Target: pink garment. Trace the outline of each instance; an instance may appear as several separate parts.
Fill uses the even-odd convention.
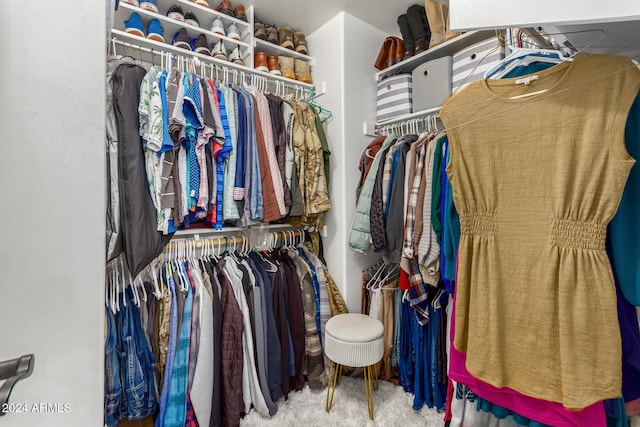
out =
[[[531,420],[557,427],[607,427],[606,418],[603,402],[598,402],[579,411],[571,411],[567,409],[560,403],[543,400],[524,395],[512,389],[506,387],[502,388],[495,387],[476,378],[466,370],[466,355],[456,349],[454,345],[456,297],[454,292],[454,303],[451,318],[449,378],[470,388],[474,393],[490,402],[511,410]]]

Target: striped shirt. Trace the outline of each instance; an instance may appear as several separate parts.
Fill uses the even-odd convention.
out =
[[[429,202],[432,198],[432,185],[433,177],[432,173],[426,173],[425,180],[425,192],[423,208],[423,230],[418,245],[418,254],[420,264],[427,266],[431,264],[438,258],[440,251],[440,246],[438,243],[437,235],[433,229],[431,217],[431,206]],[[428,145],[425,157],[425,170],[429,172],[433,170],[436,141],[434,140]]]
[[[224,97],[230,131],[230,139],[228,140],[231,145],[231,149],[229,152],[229,157],[225,166],[224,175],[223,204],[223,221],[234,221],[240,218],[237,204],[234,199],[234,188],[236,172],[237,150],[237,139],[238,131],[236,123],[236,119],[238,115],[238,110],[236,100],[236,93],[228,87],[222,86],[220,89]]]
[[[223,218],[223,200],[225,176],[224,177],[225,164],[229,157],[229,153],[232,149],[231,140],[231,133],[226,106],[222,92],[218,89],[216,89],[217,97],[221,119],[225,137],[222,149],[217,152],[216,161],[216,175],[217,179],[216,200],[216,213],[215,230],[222,230]]]
[[[275,150],[273,131],[271,124],[271,118],[267,99],[263,94],[252,88],[252,94],[256,97],[258,111],[265,143],[269,166],[270,176],[273,183],[278,208],[281,216],[286,215],[287,211],[284,199],[284,188],[278,166],[278,162]]]

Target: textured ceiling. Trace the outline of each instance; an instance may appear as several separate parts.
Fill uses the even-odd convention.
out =
[[[398,16],[405,12],[408,7],[415,3],[424,5],[424,1],[408,0],[245,0],[245,6],[253,5],[257,17],[263,21],[277,25],[288,25],[309,35],[342,11],[346,12],[370,24],[391,35],[399,35],[399,30],[396,21]],[[241,0],[232,0],[233,5],[238,4]],[[216,0],[210,0],[212,3]]]

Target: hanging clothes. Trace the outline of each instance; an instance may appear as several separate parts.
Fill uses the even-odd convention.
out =
[[[280,250],[224,254],[222,258],[204,254],[194,259],[195,243],[187,250],[186,242],[172,244],[171,248],[182,247],[174,252],[166,252],[142,273],[146,280],[130,283],[125,294],[120,290],[127,280],[114,269],[107,277],[115,279],[107,288],[110,302],[123,300],[127,305],[118,312],[110,307],[107,319],[107,339],[105,343],[105,424],[114,426],[124,417],[139,419],[157,412],[156,426],[183,425],[238,425],[242,416],[253,408],[266,418],[277,413],[279,399],[287,397],[291,389],[301,390],[308,379],[313,388],[321,387],[324,380],[324,358],[319,333],[331,314],[325,266],[316,255],[303,246],[293,246]],[[134,356],[143,370],[141,375],[128,376],[120,370],[129,368]],[[155,400],[155,379],[156,351],[162,364],[158,382],[159,402]],[[310,319],[316,333],[307,333],[305,319]],[[140,297],[142,289],[149,290],[147,302]],[[341,296],[335,288],[333,298],[340,305]],[[187,257],[174,259],[173,253],[186,253]],[[212,245],[200,246],[203,252]],[[315,321],[320,312],[320,327]],[[133,343],[130,349],[121,343]]]
[[[620,384],[619,328],[611,305],[614,301],[606,284],[611,282],[608,260],[587,256],[590,252],[570,252],[579,261],[571,262],[572,268],[562,268],[562,248],[597,250],[604,242],[604,233],[607,221],[615,212],[630,165],[602,155],[601,138],[592,133],[616,125],[621,129],[609,146],[613,157],[624,152],[623,127],[606,114],[596,115],[588,120],[593,127],[598,119],[600,124],[586,135],[579,150],[571,154],[571,164],[560,164],[542,174],[522,173],[531,170],[531,159],[538,159],[541,151],[557,160],[564,158],[561,152],[571,146],[554,142],[547,152],[526,139],[529,133],[519,126],[510,141],[518,140],[518,147],[528,147],[537,154],[527,156],[521,149],[513,159],[504,144],[494,144],[498,151],[490,152],[467,143],[470,131],[477,138],[478,123],[455,128],[456,124],[469,121],[469,114],[454,114],[456,101],[479,102],[492,99],[482,110],[482,116],[513,101],[504,95],[504,88],[514,91],[512,82],[504,80],[493,83],[488,89],[481,83],[472,85],[445,103],[440,114],[449,129],[448,136],[452,144],[452,157],[448,167],[461,220],[462,236],[458,262],[457,303],[464,309],[457,311],[455,347],[467,355],[466,367],[481,379],[551,401],[560,402],[572,409],[580,409],[601,400],[619,395]],[[563,85],[577,85],[575,92],[594,97],[596,93],[607,94],[607,98],[590,98],[607,111],[620,111],[624,120],[640,85],[640,72],[629,64],[628,59],[609,56],[578,55],[571,63],[562,64],[539,73],[538,87],[547,88],[540,114],[550,114],[557,120],[555,96],[562,99],[563,112],[567,112],[567,94],[556,92]],[[552,237],[551,253],[547,246],[540,246],[536,254],[547,253],[547,265],[558,265],[552,279],[552,269],[535,267],[532,262],[541,262],[540,256],[531,257],[503,242],[501,251],[485,251],[491,246],[475,247],[474,263],[486,259],[482,264],[496,266],[492,258],[500,257],[499,265],[510,266],[506,270],[492,267],[479,270],[471,281],[469,257],[474,236],[510,236],[504,221],[518,225],[518,235],[536,248]],[[566,192],[560,184],[577,165],[585,165],[582,188],[589,187],[589,177],[613,176],[609,171],[618,170],[620,178],[608,180],[606,190],[581,204]],[[578,289],[560,291],[559,313],[537,295],[556,295],[551,287],[541,293],[541,289],[558,283],[556,274],[568,275],[559,283],[582,282],[583,275],[598,285],[598,291]],[[485,195],[497,187],[484,181],[489,176],[502,184],[499,197],[488,196],[490,200],[501,200],[509,204],[500,210],[510,218],[495,215],[495,206],[486,206],[469,195],[469,189],[479,186]],[[483,156],[493,161],[509,159],[501,170],[494,169],[487,175],[479,163],[465,165],[463,159],[456,157],[467,155],[479,160]],[[530,201],[541,200],[530,192],[534,190],[555,193],[559,210],[550,211]],[[503,299],[498,311],[490,310],[491,316],[504,320],[487,323],[485,314],[479,315],[475,307],[485,307],[494,303],[484,297]],[[533,346],[518,341],[520,336],[535,335],[558,328],[558,334],[551,334]],[[541,216],[544,211],[548,217],[548,227],[534,228],[532,219]],[[579,340],[572,325],[590,325],[584,338]],[[523,193],[513,186],[510,194],[504,183],[517,183],[526,190],[527,203],[522,201]],[[586,228],[593,231],[588,237],[575,239],[573,231]],[[483,289],[469,302],[470,283]],[[581,112],[589,98],[580,97],[573,107]],[[615,79],[593,79],[612,71],[620,71]],[[502,283],[518,286],[519,292],[499,290]],[[511,181],[506,175],[514,172],[521,177],[529,177],[529,181],[518,179]],[[473,183],[461,183],[461,174],[474,176]],[[501,109],[497,116],[505,117],[513,113],[513,109]],[[488,136],[490,140],[505,141],[506,134]],[[609,352],[595,351],[592,345],[613,350]],[[575,135],[566,125],[561,134]],[[515,88],[515,94],[526,94],[527,90]],[[530,125],[546,124],[547,118],[540,122],[532,121]],[[500,346],[492,337],[500,334]],[[470,166],[469,174],[458,169]],[[540,360],[549,361],[541,370]],[[485,338],[478,342],[479,330]],[[500,333],[495,330],[496,323],[500,323]],[[586,372],[599,372],[596,378]],[[581,90],[589,80],[588,90]],[[583,128],[583,121],[573,125]],[[597,166],[592,159],[602,159]],[[516,167],[515,158],[523,164]],[[490,361],[481,355],[492,355]],[[585,313],[579,320],[576,313]],[[556,184],[550,185],[552,175]]]
[[[159,255],[171,235],[164,236],[156,230],[156,211],[148,187],[144,164],[143,145],[139,130],[138,108],[141,84],[146,71],[138,65],[123,63],[115,71],[112,81],[112,90],[118,142],[118,190],[120,197],[120,230],[123,247],[129,270],[134,277],[155,258]]]

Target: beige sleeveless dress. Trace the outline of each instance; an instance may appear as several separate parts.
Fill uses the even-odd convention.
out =
[[[477,81],[444,102],[440,112],[450,142],[451,158],[447,171],[452,184],[455,204],[460,216],[461,233],[458,260],[455,348],[466,354],[469,373],[496,387],[509,387],[525,395],[563,403],[568,409],[577,409],[621,394],[621,348],[613,276],[605,249],[606,226],[615,214],[633,160],[625,150],[624,132],[627,115],[640,87],[640,72],[628,58],[610,55],[579,54],[572,60],[534,74],[538,77],[527,84],[516,84],[516,79]]]

